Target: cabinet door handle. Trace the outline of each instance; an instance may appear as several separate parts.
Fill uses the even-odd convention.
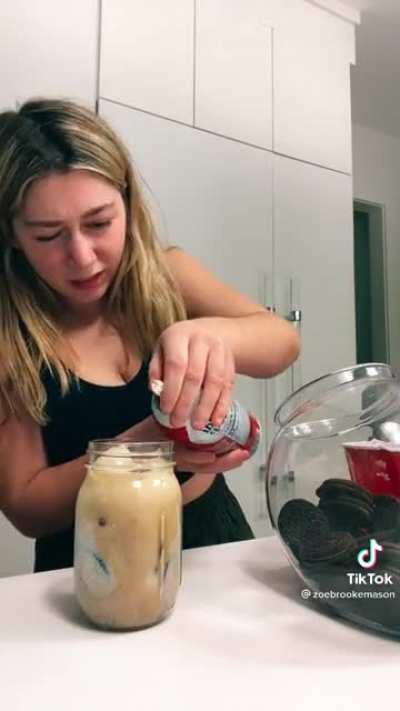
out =
[[[298,324],[302,321],[302,311],[303,310],[295,308],[297,309],[292,309],[287,317],[287,320],[293,323]]]

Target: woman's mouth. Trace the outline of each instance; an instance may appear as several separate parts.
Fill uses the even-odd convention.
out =
[[[87,279],[79,280],[71,280],[72,285],[78,289],[87,290],[93,289],[97,287],[101,283],[103,275],[104,275],[104,271],[102,271]]]

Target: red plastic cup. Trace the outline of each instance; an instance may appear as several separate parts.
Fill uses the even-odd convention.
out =
[[[360,486],[368,490],[371,494],[380,495],[389,495],[400,499],[400,451],[391,451],[384,446],[380,447],[368,445],[360,443],[360,445],[356,444],[344,444],[346,456],[352,480]]]

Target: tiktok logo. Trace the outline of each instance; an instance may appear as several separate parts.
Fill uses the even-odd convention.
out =
[[[375,566],[377,561],[377,552],[383,552],[383,546],[379,545],[375,538],[371,538],[369,544],[369,548],[361,549],[357,556],[357,560],[360,566],[367,569],[371,568]]]

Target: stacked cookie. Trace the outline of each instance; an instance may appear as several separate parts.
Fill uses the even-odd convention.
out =
[[[350,596],[335,600],[334,607],[340,608],[341,613],[356,619],[360,615],[373,622],[378,629],[388,629],[400,633],[400,502],[392,496],[376,496],[350,481],[343,479],[326,479],[315,492],[319,499],[318,506],[303,499],[291,499],[281,509],[278,519],[278,527],[280,535],[293,554],[302,573],[314,590],[343,592]],[[365,572],[358,563],[357,556],[360,550],[368,547],[372,538],[376,539],[383,549],[372,572],[382,574],[389,573],[392,583],[383,589],[396,593],[394,599],[351,599],[350,593],[354,588],[355,575],[349,577],[348,573],[359,574]],[[383,591],[382,587],[370,582],[361,589],[371,592]]]
[[[289,501],[282,507],[278,519],[278,529],[283,539],[300,563],[308,565],[335,562],[348,561],[361,546],[372,537],[380,541],[394,542],[400,539],[400,502],[391,496],[375,496],[351,481],[343,479],[326,479],[315,492],[319,499],[318,506],[304,499],[294,499]]]

